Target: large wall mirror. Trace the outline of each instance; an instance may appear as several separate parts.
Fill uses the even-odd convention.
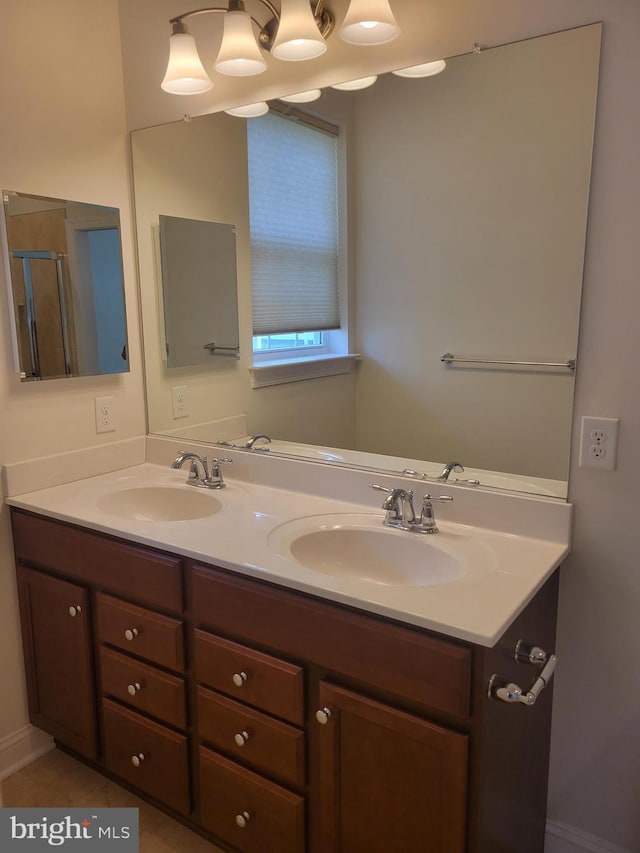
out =
[[[436,476],[444,463],[455,460],[466,468],[459,481],[479,480],[482,485],[566,498],[572,412],[600,45],[601,25],[592,25],[454,58],[440,75],[417,80],[384,74],[372,87],[355,93],[325,89],[320,99],[299,109],[338,128],[341,340],[353,360],[330,352],[326,375],[282,371],[271,381],[257,381],[252,350],[252,273],[246,121],[221,113],[133,132],[132,139],[138,248],[150,432],[199,440],[243,444],[249,436],[264,432],[272,438],[268,453],[282,452],[317,461]],[[169,367],[162,344],[161,289],[155,238],[160,215],[234,224],[236,235],[240,359],[212,359],[194,367]],[[186,407],[177,421],[172,410],[171,388],[184,388]]]
[[[125,372],[129,371],[119,212],[117,208],[31,195],[8,190],[3,190],[5,254],[10,309],[13,316],[13,340],[16,369],[23,382]]]

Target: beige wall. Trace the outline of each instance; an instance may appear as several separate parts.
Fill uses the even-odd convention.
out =
[[[638,568],[638,482],[640,478],[640,396],[637,390],[637,319],[640,315],[640,246],[637,227],[640,192],[640,111],[636,108],[640,83],[640,5],[634,0],[482,0],[392,0],[403,33],[402,39],[373,52],[348,50],[335,39],[325,56],[301,69],[280,68],[266,81],[222,81],[211,93],[192,100],[188,109],[195,114],[224,106],[224,100],[251,101],[257,97],[256,84],[274,95],[310,87],[316,77],[321,84],[357,76],[368,71],[469,52],[474,42],[490,46],[602,20],[604,24],[601,69],[573,431],[570,497],[575,503],[574,549],[563,570],[558,645],[561,661],[556,685],[549,816],[560,827],[547,846],[554,851],[579,849],[561,845],[563,823],[632,851],[640,846],[640,821],[638,817],[637,720],[640,703],[640,669],[633,663],[640,584]],[[159,9],[155,0],[121,1],[129,127],[138,127],[182,117],[186,101],[163,94],[158,87],[166,62],[167,16],[183,11],[182,3],[172,0]],[[580,416],[587,414],[622,418],[617,472],[607,473],[577,468],[577,444]],[[207,36],[212,24],[200,21],[201,31]],[[346,0],[336,4],[344,11]]]
[[[145,364],[148,391],[150,428],[155,432],[180,428],[246,413],[248,386],[247,342],[250,338],[250,270],[249,255],[246,156],[246,136],[243,123],[223,115],[137,132],[132,139],[138,248],[145,337]],[[163,347],[160,271],[157,249],[158,214],[235,224],[238,266],[241,360],[221,357],[211,359],[211,364],[181,368],[167,368]],[[189,416],[178,420],[172,417],[171,387],[186,384]]]
[[[0,465],[75,448],[85,447],[142,434],[145,428],[135,269],[132,239],[117,0],[58,0],[54,3],[43,0],[0,0],[4,47],[0,53],[0,112],[4,118],[0,142],[0,187],[50,197],[73,199],[121,208],[125,283],[131,360],[130,374],[21,384],[14,372],[6,310],[2,310],[0,358]],[[5,507],[0,524],[0,665],[2,696],[0,703],[0,742],[27,724],[8,512]],[[95,435],[93,396],[115,395],[118,407],[118,430],[113,433]],[[0,265],[0,298],[5,301],[4,264]]]

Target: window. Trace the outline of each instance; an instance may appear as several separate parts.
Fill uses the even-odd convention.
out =
[[[328,330],[340,328],[338,269],[337,129],[327,125],[321,128],[272,113],[256,121],[248,121],[249,194],[252,261],[254,348],[254,360],[319,355],[328,351]]]
[[[281,334],[253,336],[253,354],[270,356],[275,353],[280,354],[284,351],[291,351],[308,354],[312,351],[325,351],[325,333],[320,331],[294,332]]]

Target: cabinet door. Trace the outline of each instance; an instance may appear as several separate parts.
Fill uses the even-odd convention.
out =
[[[84,588],[20,566],[18,572],[22,625],[31,721],[37,726],[55,737],[59,742],[90,758],[97,758],[95,698],[90,627],[89,594]]]
[[[416,853],[464,853],[466,831],[467,737],[366,697],[323,682],[320,686],[320,706],[329,714],[319,715],[326,723],[318,723],[320,747],[320,817],[323,839],[319,848],[327,853],[386,853],[392,850]]]

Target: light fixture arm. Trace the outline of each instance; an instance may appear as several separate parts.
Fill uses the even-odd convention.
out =
[[[225,13],[231,11],[245,11],[245,5],[243,0],[228,0],[228,5],[219,7],[205,7],[189,11],[170,19],[172,30],[172,35],[188,33],[184,21],[189,18],[212,13]],[[257,0],[267,8],[272,16],[266,24],[261,23],[251,16],[253,22],[259,30],[259,40],[262,47],[267,50],[271,48],[280,18],[280,12],[270,0]],[[333,31],[336,22],[333,15],[325,6],[325,0],[316,0],[313,14],[321,35],[325,40]]]

